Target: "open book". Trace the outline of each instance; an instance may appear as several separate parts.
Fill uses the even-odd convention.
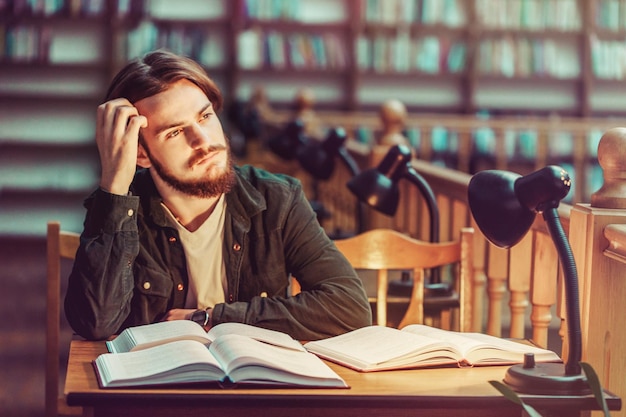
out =
[[[239,323],[224,323],[216,326],[207,334],[199,324],[185,320],[151,324],[126,329],[118,337],[107,343],[110,352],[98,356],[94,363],[100,387],[122,387],[188,383],[215,382],[223,386],[246,384],[347,388],[347,384],[317,356],[306,351],[298,341],[283,333]]]
[[[304,345],[307,350],[321,357],[359,371],[371,371],[451,365],[463,366],[496,365],[523,363],[524,354],[533,352],[536,362],[561,362],[560,357],[554,352],[527,344],[478,333],[463,333],[444,330],[423,325],[409,325],[400,330],[381,326],[371,326],[362,328],[337,336],[321,340],[309,342]]]

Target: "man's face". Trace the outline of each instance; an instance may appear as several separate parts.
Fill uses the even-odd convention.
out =
[[[200,197],[213,197],[229,190],[234,180],[230,150],[220,122],[208,98],[200,88],[188,80],[181,80],[174,83],[165,91],[138,101],[135,105],[139,113],[147,118],[148,126],[141,130],[143,147],[146,153],[146,158],[141,158],[138,162],[142,167],[151,168],[166,183],[175,189],[189,195]]]

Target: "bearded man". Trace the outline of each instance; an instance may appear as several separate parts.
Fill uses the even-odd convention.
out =
[[[101,176],[99,187],[84,203],[87,210],[81,241],[69,280],[65,303],[66,315],[75,332],[88,339],[105,339],[127,327],[167,320],[188,319],[196,321],[207,329],[222,322],[241,322],[284,332],[299,340],[313,340],[335,335],[371,324],[371,311],[360,279],[320,226],[297,180],[249,166],[236,167],[218,115],[222,105],[222,94],[200,65],[190,59],[164,51],[156,51],[128,63],[113,79],[104,102],[97,109],[96,140],[100,156]],[[303,291],[294,297],[288,293],[292,277],[298,280]]]

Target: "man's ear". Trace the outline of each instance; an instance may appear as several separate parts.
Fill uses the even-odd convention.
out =
[[[150,159],[144,145],[143,140],[140,139],[138,144],[137,157],[137,165],[142,168],[150,168],[152,164],[151,163]]]

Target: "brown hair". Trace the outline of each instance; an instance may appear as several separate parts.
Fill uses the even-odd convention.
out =
[[[177,55],[171,52],[163,50],[157,50],[131,61],[119,71],[112,81],[106,94],[105,102],[116,98],[125,98],[133,103],[164,91],[174,82],[185,79],[195,84],[204,92],[216,111],[221,109],[223,102],[222,94],[216,84],[207,74],[201,65],[189,58]]]

